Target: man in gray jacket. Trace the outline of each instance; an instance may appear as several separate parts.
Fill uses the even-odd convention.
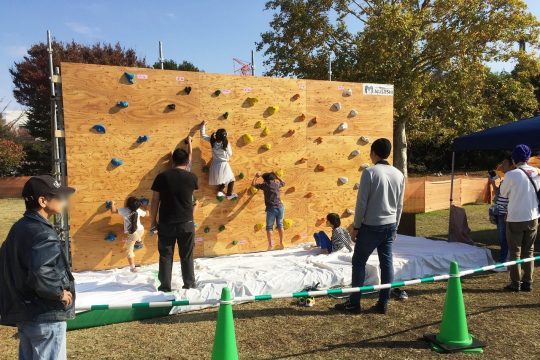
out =
[[[386,161],[390,154],[392,149],[390,141],[382,137],[372,143],[370,156],[373,166],[363,171],[357,197],[354,226],[352,238],[356,243],[352,260],[352,287],[359,287],[364,285],[366,268],[366,264],[370,256],[376,248],[378,254],[381,272],[381,283],[389,283],[393,281],[392,243],[395,239],[403,207],[404,185],[404,175]],[[357,313],[361,313],[360,299],[362,294],[354,292],[346,302],[335,306],[337,310]],[[373,310],[384,315],[387,311],[387,304],[390,297],[390,289],[380,290],[378,301]]]

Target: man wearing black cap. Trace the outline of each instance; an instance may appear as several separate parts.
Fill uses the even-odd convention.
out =
[[[51,176],[36,176],[29,179],[24,186],[22,193],[26,207],[25,215],[14,224],[0,250],[0,324],[18,326],[19,342],[19,359],[66,359],[66,320],[73,318],[75,294],[74,281],[64,249],[52,225],[48,220],[51,216],[62,213],[67,203],[67,197],[76,190],[62,185]]]
[[[360,287],[364,285],[366,269],[366,264],[370,255],[376,250],[379,258],[379,264],[381,271],[381,283],[389,283],[393,281],[393,267],[392,244],[395,238],[403,207],[404,185],[404,175],[397,169],[390,165],[386,159],[390,156],[392,147],[389,139],[381,138],[374,141],[371,147],[370,157],[374,166],[368,168],[363,171],[358,191],[352,239],[356,242],[352,262],[352,287]],[[360,293],[353,293],[347,301],[334,307],[338,310],[356,313],[361,313],[360,298]],[[390,295],[390,288],[379,291],[379,299],[373,310],[384,315],[387,311],[387,305]]]

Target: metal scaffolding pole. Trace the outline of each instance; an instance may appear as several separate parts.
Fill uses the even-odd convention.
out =
[[[164,69],[164,65],[163,50],[162,41],[159,41],[159,60],[160,66],[162,70]]]
[[[251,50],[251,72],[253,77],[255,74],[255,67],[254,56],[254,52],[255,51]]]

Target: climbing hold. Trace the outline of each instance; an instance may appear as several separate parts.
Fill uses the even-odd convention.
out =
[[[343,131],[347,129],[348,128],[348,124],[344,122],[345,123],[341,123],[338,127],[338,130],[341,131]]]
[[[224,231],[226,229],[225,225],[220,225],[218,229],[220,232]]]
[[[251,186],[248,191],[249,191],[250,195],[254,195],[259,191],[256,187],[252,186]]]
[[[360,155],[360,151],[356,149],[354,150],[350,153],[351,158],[352,157],[355,157]]]
[[[366,144],[370,142],[369,138],[365,136],[361,136],[360,139],[360,140],[362,143],[366,143]]]
[[[262,128],[263,124],[263,122],[259,120],[260,121],[257,121],[254,126],[254,127],[258,129],[258,128]]]
[[[221,94],[221,90],[217,89],[219,90],[215,90],[213,94],[215,96],[219,96]]]
[[[267,136],[269,135],[269,131],[268,127],[265,127],[262,132],[261,135],[263,136]]]
[[[141,135],[143,136],[139,136],[136,141],[139,144],[146,142],[151,138],[147,135]]]
[[[128,72],[124,72],[124,75],[127,80],[130,84],[133,84],[135,81],[135,74]]]
[[[323,165],[319,164],[317,164],[315,170],[319,172],[321,172],[325,170],[325,167]]]
[[[274,170],[274,174],[278,176],[280,178],[282,178],[284,174],[284,170],[283,169],[279,169],[275,171]]]
[[[360,183],[355,183],[355,185],[353,187],[354,190],[358,190],[360,186]]]
[[[349,216],[354,214],[355,213],[353,209],[349,208],[348,207],[345,211],[346,215],[350,215]]]
[[[352,89],[349,88],[349,89],[343,91],[343,95],[346,96],[351,96],[352,94]]]
[[[209,233],[210,231],[210,227],[206,226],[204,229],[205,234],[206,233]]]
[[[363,170],[369,168],[369,164],[365,163],[363,164],[359,167]]]
[[[295,130],[293,129],[289,129],[287,133],[287,137],[288,135],[289,137],[295,134]]]
[[[293,185],[292,187],[288,188],[285,193],[288,194],[292,193],[296,191],[296,189]]]
[[[203,173],[208,173],[209,171],[209,167],[208,165],[204,165],[202,168]]]
[[[248,97],[246,100],[247,103],[251,106],[253,106],[259,101],[258,98],[254,97]]]
[[[143,197],[142,196],[139,200],[141,204],[141,205],[146,206],[148,206],[150,202],[151,201],[147,198]]]
[[[237,245],[238,243],[238,241],[236,240],[234,240],[230,243],[233,245]]]
[[[314,196],[313,192],[308,192],[307,194],[306,192],[305,198],[312,198]]]
[[[222,116],[224,119],[228,119],[229,115],[229,113],[228,112],[224,112],[222,115]]]
[[[172,103],[173,104],[168,104],[167,107],[169,110],[175,110],[176,108],[176,104]]]
[[[349,181],[347,177],[339,177],[338,180],[341,184],[345,184],[349,182],[347,181]]]
[[[356,117],[358,114],[358,112],[354,109],[352,109],[349,113],[349,117]]]
[[[111,160],[111,164],[114,166],[119,166],[123,165],[124,161],[118,158],[112,158]]]
[[[251,143],[254,139],[252,135],[246,133],[246,134],[243,135],[242,138],[245,144],[247,144]]]
[[[271,106],[267,108],[267,111],[269,115],[272,115],[279,111],[279,106],[275,105],[273,106]]]
[[[184,89],[184,92],[188,95],[191,93],[192,89],[192,87],[188,86],[187,85]]]
[[[112,205],[112,201],[111,200],[107,200],[106,199],[105,204],[106,209],[111,209]]]
[[[262,147],[264,150],[270,150],[272,147],[273,146],[269,143],[265,143],[267,144],[263,144]]]
[[[127,108],[129,105],[128,101],[122,100],[124,101],[118,101],[116,105],[119,107],[123,108]]]
[[[310,120],[309,125],[310,126],[315,126],[313,125],[317,124],[317,117],[314,117]]]
[[[245,174],[242,172],[240,172],[238,176],[239,179],[241,180],[245,178]]]
[[[291,97],[291,100],[294,101],[298,100],[300,98],[300,94],[297,93]]]
[[[305,121],[306,117],[306,115],[302,113],[299,117],[298,115],[298,121]]]
[[[109,231],[105,237],[105,240],[108,241],[113,241],[117,239],[117,237],[116,233],[115,233],[111,231],[110,233]]]
[[[134,245],[134,250],[138,250],[144,248],[144,244],[140,243],[141,242],[136,241]]]
[[[293,225],[294,224],[293,220],[289,219],[284,219],[283,222],[283,226],[285,230],[286,230],[290,229]]]
[[[331,106],[337,111],[341,110],[341,103],[337,102],[338,103],[335,103]]]
[[[217,196],[216,194],[216,198],[219,202],[223,202],[224,201],[226,197],[225,194],[224,194],[220,192],[220,194],[219,192]]]
[[[320,144],[323,142],[323,138],[321,137],[319,137],[315,139],[315,143]]]
[[[92,127],[92,128],[95,132],[103,134],[106,133],[106,129],[104,125],[100,124],[97,124]]]
[[[301,158],[297,161],[300,163],[304,163],[308,161],[308,159],[304,157]]]
[[[260,223],[258,223],[254,226],[255,230],[255,231],[259,231],[263,229],[264,228],[264,224]]]

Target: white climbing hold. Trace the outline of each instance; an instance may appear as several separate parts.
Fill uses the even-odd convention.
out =
[[[338,102],[333,104],[334,109],[338,110],[337,111],[341,110],[341,103]]]
[[[341,184],[345,184],[349,182],[347,181],[349,181],[347,177],[339,177],[338,179]]]
[[[370,141],[368,137],[362,136],[361,135],[360,140],[365,143],[369,143]]]
[[[352,89],[349,88],[349,89],[343,91],[343,95],[346,96],[351,96],[352,94]]]
[[[361,165],[361,167],[360,165],[361,169],[365,169],[369,168],[369,164],[365,163]]]
[[[343,131],[347,129],[348,128],[348,124],[344,122],[345,123],[341,123],[338,127],[338,130],[341,131]]]
[[[360,151],[356,149],[354,150],[350,153],[351,158],[352,157],[355,157],[360,155]]]
[[[353,209],[347,208],[345,211],[346,214],[349,215],[353,215],[355,213]]]
[[[352,109],[349,114],[349,117],[356,117],[358,114],[358,112],[354,109]]]

